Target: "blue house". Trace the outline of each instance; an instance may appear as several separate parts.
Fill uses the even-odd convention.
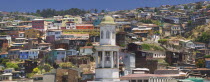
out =
[[[7,58],[8,53],[6,52],[4,53],[0,53],[0,58]]]
[[[97,19],[93,21],[93,25],[96,26],[100,24],[101,22],[101,20],[99,19]]]
[[[205,64],[206,68],[209,68],[210,70],[210,58],[205,58]]]
[[[22,61],[23,60],[29,59],[29,51],[27,50],[21,50],[19,53],[19,57]]]

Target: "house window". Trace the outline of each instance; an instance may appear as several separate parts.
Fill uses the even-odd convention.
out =
[[[142,82],[142,80],[138,80],[138,82]]]
[[[99,60],[99,62],[98,62],[99,64],[101,60],[102,62],[102,51],[99,51],[98,54],[99,58],[98,56]]]
[[[136,82],[136,80],[131,80],[131,82]]]
[[[104,34],[102,30],[101,33],[101,38],[102,40],[104,35],[102,34]]]
[[[108,30],[106,33],[106,38],[109,39],[110,37],[110,32]]]
[[[112,33],[112,39],[116,38],[115,37],[115,33],[113,31]]]
[[[106,60],[104,61],[110,61],[110,52],[106,52],[106,56],[105,54],[106,58],[105,57]]]
[[[62,52],[62,54],[65,54],[65,52]]]

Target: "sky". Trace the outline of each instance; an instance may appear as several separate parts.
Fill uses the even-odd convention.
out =
[[[173,5],[190,3],[194,2],[203,1],[210,1],[210,0],[0,0],[0,11],[8,11],[8,12],[12,11],[29,12],[34,12],[38,9],[50,8],[58,10],[65,9],[75,8],[86,9],[91,9],[95,8],[99,10],[105,9],[106,10],[114,11],[119,10],[123,10],[134,9],[140,7],[157,7],[161,5]]]

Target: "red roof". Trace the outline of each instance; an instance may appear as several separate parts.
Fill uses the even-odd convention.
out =
[[[65,23],[75,23],[71,21],[67,22]]]
[[[83,46],[85,47],[80,47],[83,48],[93,48],[93,46]]]
[[[125,76],[119,77],[122,78],[134,78],[147,77],[165,77],[165,76],[157,74],[130,74]]]

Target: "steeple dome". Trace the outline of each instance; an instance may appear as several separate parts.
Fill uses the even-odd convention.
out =
[[[115,24],[114,19],[110,16],[105,16],[102,20],[101,24]]]

